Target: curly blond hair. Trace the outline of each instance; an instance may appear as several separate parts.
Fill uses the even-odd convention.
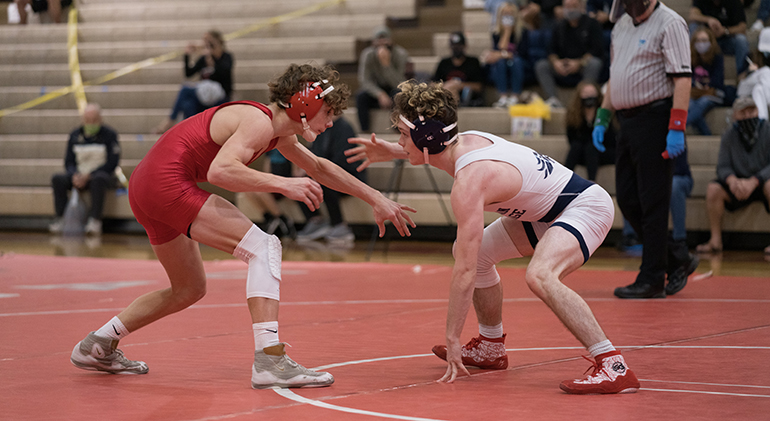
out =
[[[403,116],[412,122],[420,116],[440,121],[447,126],[457,121],[457,112],[458,104],[453,94],[444,88],[442,82],[420,83],[413,79],[399,84],[397,88],[401,91],[394,97],[394,110],[390,118],[395,127],[399,121],[399,114]]]
[[[351,92],[349,88],[346,84],[339,82],[339,74],[331,65],[317,66],[310,64],[291,64],[282,74],[268,83],[269,91],[269,99],[271,103],[289,103],[290,99],[293,95],[306,87],[308,82],[315,82],[323,80],[328,80],[328,84],[322,84],[322,88],[327,88],[329,83],[336,88],[324,96],[324,100],[336,116],[340,115],[347,106],[348,99]]]

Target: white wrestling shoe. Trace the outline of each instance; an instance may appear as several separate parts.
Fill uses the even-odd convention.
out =
[[[284,350],[285,344],[280,343],[276,345],[255,351],[255,358],[252,367],[252,388],[256,389],[275,388],[321,387],[330,385],[335,381],[331,373],[310,370],[300,365],[287,356]]]
[[[125,358],[122,351],[116,348],[118,341],[110,338],[106,338],[98,336],[92,331],[87,337],[78,343],[74,348],[71,355],[71,360],[72,364],[79,368],[86,370],[101,371],[116,374],[145,374],[149,371],[146,363],[141,361],[133,361]]]

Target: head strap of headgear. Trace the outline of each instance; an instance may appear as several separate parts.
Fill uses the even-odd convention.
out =
[[[419,114],[417,119],[412,122],[402,115],[398,116],[410,129],[410,136],[417,148],[424,152],[431,155],[443,152],[446,147],[458,138],[458,134],[455,133],[451,138],[449,133],[456,128],[457,122],[447,125],[440,121],[430,118],[426,118]]]
[[[325,89],[321,88],[321,84],[327,84],[329,80],[323,80],[316,82],[308,82],[306,87],[293,95],[290,99],[288,104],[279,101],[279,105],[285,109],[288,116],[293,120],[298,122],[302,122],[304,126],[307,126],[307,120],[312,119],[317,113],[323,105],[323,97],[333,90],[335,86],[331,85]]]

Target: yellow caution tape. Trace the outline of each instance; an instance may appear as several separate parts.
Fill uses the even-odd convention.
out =
[[[68,53],[68,61],[73,91],[79,112],[82,115],[85,109],[87,102],[83,85],[79,62],[78,49],[78,42],[77,38],[78,34],[77,21],[77,9],[73,7],[69,10],[68,27],[68,39],[67,43]]]
[[[27,102],[0,111],[0,118],[4,116],[28,109],[68,94],[74,91],[79,110],[82,112],[86,102],[83,86],[97,86],[125,75],[150,66],[177,58],[183,55],[184,51],[175,51],[134,63],[90,81],[83,82],[81,76],[79,62],[77,54],[77,13],[73,8],[70,12],[68,27],[68,48],[70,56],[69,63],[72,85],[68,87],[61,88]],[[318,4],[310,6],[282,15],[267,19],[223,36],[226,41],[241,37],[269,26],[307,15],[328,7],[342,3],[346,0],[329,0]],[[83,104],[81,109],[81,100]]]

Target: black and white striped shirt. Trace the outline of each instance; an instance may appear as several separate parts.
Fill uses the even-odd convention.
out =
[[[674,88],[671,76],[690,76],[692,72],[691,65],[691,56],[688,27],[684,19],[661,2],[647,20],[636,26],[628,14],[624,14],[615,25],[612,31],[610,82],[610,96],[613,108],[617,110],[637,107],[672,96]]]

